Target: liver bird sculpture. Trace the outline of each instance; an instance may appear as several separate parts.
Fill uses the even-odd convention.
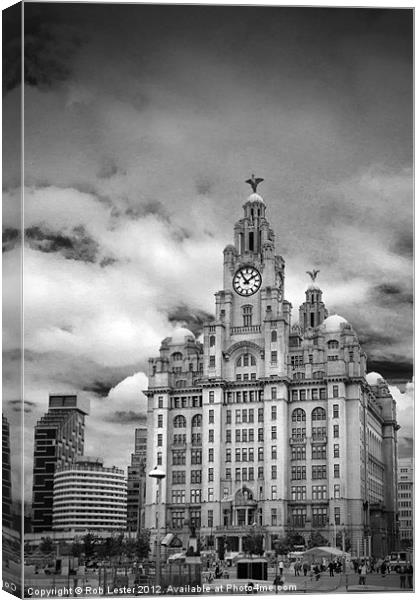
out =
[[[313,282],[314,282],[317,276],[320,271],[318,270],[313,269],[312,271],[306,271],[306,272],[311,278]]]
[[[250,185],[251,185],[253,191],[255,194],[257,190],[257,186],[265,179],[261,178],[255,178],[255,176],[256,175],[252,174],[251,178],[245,181]]]

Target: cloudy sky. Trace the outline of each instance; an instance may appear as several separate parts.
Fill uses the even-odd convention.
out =
[[[104,455],[107,462],[126,467],[134,444],[134,428],[144,415],[147,357],[157,354],[160,341],[181,323],[199,333],[202,320],[213,313],[214,294],[222,284],[222,249],[232,241],[232,225],[242,214],[242,204],[249,192],[244,182],[252,172],[265,179],[260,189],[268,206],[268,216],[277,236],[277,249],[286,260],[286,295],[296,310],[304,298],[308,269],[320,269],[319,283],[329,310],[345,316],[358,332],[369,359],[369,370],[376,370],[389,380],[399,406],[401,455],[409,454],[412,444],[412,46],[412,16],[410,10],[93,5],[79,4],[25,4],[27,59],[25,73],[25,288],[26,400],[25,411],[27,491],[30,498],[33,426],[47,408],[48,393],[73,392],[91,399],[91,415],[87,421],[85,453]],[[19,47],[12,35],[5,41],[8,60],[4,90],[4,137],[8,153],[4,158],[4,254],[5,412],[14,424],[20,412],[10,374],[17,365],[20,332],[10,283],[19,266],[19,169],[14,157],[18,138],[13,114],[22,90],[19,80]]]

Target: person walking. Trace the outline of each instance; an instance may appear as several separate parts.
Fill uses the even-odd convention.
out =
[[[406,569],[405,565],[401,565],[400,570],[400,587],[401,589],[405,589],[406,587],[406,578],[407,572],[406,574]]]
[[[331,560],[328,566],[330,577],[334,577],[334,564]]]
[[[412,589],[413,587],[413,566],[411,562],[409,562],[407,568],[407,578],[408,588]]]
[[[280,561],[279,564],[279,571],[280,577],[282,577],[284,568],[284,563],[281,559]]]
[[[303,569],[304,576],[306,577],[309,570],[309,567],[308,563],[304,562],[302,567]]]
[[[366,564],[367,563],[363,562],[360,567],[359,572],[359,585],[366,585],[366,581],[367,569]]]

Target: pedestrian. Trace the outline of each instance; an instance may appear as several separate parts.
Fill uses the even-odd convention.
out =
[[[405,589],[406,587],[406,567],[403,565],[401,565],[400,570],[400,587],[401,589]]]
[[[331,560],[328,566],[330,577],[334,577],[334,564]]]
[[[366,585],[366,580],[367,568],[365,563],[363,562],[360,567],[359,570],[359,585]]]
[[[280,559],[279,566],[279,571],[281,577],[283,575],[284,565],[283,561],[281,560]]]
[[[354,560],[353,563],[354,572],[357,573],[358,573],[359,565],[357,560]]]
[[[409,562],[407,566],[407,568],[406,573],[407,571],[408,588],[412,589],[413,587],[413,566],[411,562]]]
[[[309,565],[305,562],[302,567],[303,567],[303,571],[305,578],[307,574],[309,569]]]

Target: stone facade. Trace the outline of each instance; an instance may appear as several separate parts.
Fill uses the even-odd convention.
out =
[[[272,549],[274,540],[291,533],[300,534],[304,543],[318,532],[332,545],[344,538],[347,546],[362,554],[363,549],[390,550],[396,536],[396,407],[384,380],[366,378],[366,357],[350,324],[338,315],[329,316],[314,276],[299,311],[299,323],[291,323],[291,305],[284,297],[284,259],[275,253],[275,236],[266,217],[266,206],[262,197],[254,191],[244,204],[244,216],[234,225],[234,243],[224,249],[223,289],[216,293],[215,320],[204,325],[203,343],[198,342],[190,331],[181,328],[162,342],[159,357],[149,360],[148,416],[148,471],[157,465],[167,474],[162,484],[161,502],[156,503],[156,482],[149,484],[146,499],[146,526],[155,530],[158,515],[165,532],[177,533],[187,548],[198,529],[202,547],[241,551],[244,535],[261,534],[266,550]]]

